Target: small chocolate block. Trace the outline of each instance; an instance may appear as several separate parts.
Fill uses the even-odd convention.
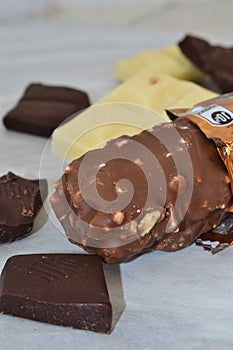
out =
[[[53,130],[68,118],[69,116],[86,108],[90,105],[88,96],[85,92],[70,88],[64,87],[49,86],[40,84],[30,84],[27,88],[23,96],[15,107],[7,113],[3,120],[6,127],[13,130],[27,133],[41,136],[48,137],[52,134]]]
[[[89,330],[102,333],[111,333],[112,309],[107,290],[101,258],[93,255],[79,254],[35,254],[33,255],[20,255],[11,257],[6,263],[1,275],[0,286],[0,312],[3,313],[38,321],[81,329]]]
[[[179,43],[179,46],[188,59],[202,71],[208,75],[211,79],[217,86],[222,93],[227,92],[231,92],[233,89],[233,67],[232,63],[233,59],[233,47],[228,48],[220,46],[214,46],[210,44],[206,41],[200,38],[188,35]]]
[[[28,236],[32,230],[35,218],[47,196],[47,180],[31,180],[22,178],[10,172],[6,175],[0,177],[0,244],[14,241]]]

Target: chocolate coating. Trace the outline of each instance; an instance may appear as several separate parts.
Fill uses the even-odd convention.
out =
[[[49,137],[55,128],[59,126],[66,119],[73,114],[86,108],[90,105],[88,96],[85,92],[70,88],[64,87],[49,86],[40,84],[30,84],[27,88],[23,96],[18,103],[15,108],[8,112],[3,121],[6,127],[13,130],[27,133],[45,137]]]
[[[189,35],[187,35],[180,43],[179,41],[179,46],[184,54],[201,70],[209,76],[219,89],[222,93],[227,92],[233,91],[233,67],[232,63],[233,59],[233,47],[227,48],[219,46],[214,46],[210,44],[206,41],[202,39]]]
[[[47,196],[47,180],[31,180],[22,178],[10,172],[6,175],[0,177],[0,243],[8,243],[28,236],[32,230],[35,218]]]
[[[37,254],[33,255],[25,255],[13,256],[7,261],[2,273],[0,283],[0,312],[37,321],[83,329],[104,333],[109,333],[111,330],[112,310],[105,281],[101,259],[96,256],[92,256],[84,254]]]
[[[229,216],[232,209],[233,200],[228,173],[218,153],[214,142],[206,138],[197,126],[183,116],[174,122],[156,126],[152,130],[143,132],[132,137],[125,136],[110,142],[102,149],[89,152],[90,160],[86,168],[86,178],[79,178],[85,157],[75,160],[68,165],[63,176],[55,186],[56,190],[51,199],[52,206],[70,241],[83,247],[86,251],[100,255],[108,263],[117,263],[129,260],[136,255],[156,249],[167,251],[173,251],[187,247],[192,243],[202,234],[217,226],[225,217]],[[119,203],[128,189],[119,185],[121,179],[127,179],[133,186],[133,194],[131,200],[122,208],[113,212],[102,209],[96,209],[97,197],[91,195],[86,199],[90,185],[94,180],[99,195],[107,201],[113,201],[118,197]],[[88,175],[93,167],[97,167],[98,171],[95,179],[89,181]],[[104,155],[106,152],[113,155],[113,159],[103,164]],[[133,141],[133,148],[130,154],[131,161],[125,159],[125,153],[130,152],[130,146]],[[146,207],[148,196],[154,193],[150,203]],[[140,146],[144,147],[145,152],[139,153]],[[161,181],[164,175],[165,184]],[[151,153],[154,158],[150,160]],[[159,168],[156,159],[161,166]]]

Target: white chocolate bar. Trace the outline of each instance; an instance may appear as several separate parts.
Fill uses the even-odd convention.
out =
[[[116,65],[115,70],[115,75],[118,81],[123,81],[129,79],[133,75],[137,73],[144,68],[152,68],[155,72],[168,74],[179,79],[187,80],[195,82],[199,82],[203,80],[204,76],[199,69],[194,66],[185,56],[177,45],[172,45],[160,50],[148,50],[137,55],[133,57],[119,61]]]
[[[183,81],[164,74],[156,74],[151,69],[147,69],[135,75],[130,79],[121,84],[95,104],[60,127],[55,130],[52,137],[52,151],[61,158],[70,161],[81,156],[90,150],[104,146],[107,141],[125,134],[131,136],[151,127],[158,123],[170,121],[166,114],[165,109],[186,108],[192,107],[199,102],[216,96],[216,94],[191,82]],[[118,102],[113,104],[111,102]]]
[[[159,114],[163,116],[167,119],[165,109],[178,108],[190,108],[199,102],[217,96],[217,94],[194,83],[189,81],[180,80],[166,74],[157,73],[152,69],[147,68],[141,71],[120,85],[96,103],[117,102],[130,102],[148,107],[154,110]]]

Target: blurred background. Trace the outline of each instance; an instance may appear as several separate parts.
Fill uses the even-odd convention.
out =
[[[146,0],[142,1],[138,0],[39,0],[35,1],[27,0],[0,0],[0,24],[18,21],[32,20],[36,18],[67,17],[75,17],[79,23],[90,23],[105,24],[117,26],[125,26],[145,28],[156,28],[168,30],[175,30],[192,31],[221,34],[225,34],[230,36],[232,30],[230,25],[233,7],[233,0],[227,0]]]
[[[89,92],[92,103],[118,84],[114,76],[114,67],[117,61],[136,54],[146,49],[159,48],[176,43],[189,32],[207,39],[213,43],[232,44],[232,26],[233,0],[92,0],[0,0],[0,112],[2,113],[11,106],[29,82],[38,81],[56,84],[66,84],[85,89]]]

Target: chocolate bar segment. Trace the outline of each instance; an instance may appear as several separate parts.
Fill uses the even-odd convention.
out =
[[[2,272],[0,283],[0,312],[2,313],[48,323],[76,328],[89,330],[102,333],[110,333],[111,329],[112,315],[112,309],[107,290],[101,259],[96,256],[92,256],[84,254],[36,254],[34,255],[21,255],[11,257],[7,262]]]
[[[47,196],[47,180],[33,180],[25,179],[10,172],[6,175],[0,177],[0,243],[8,243],[28,236],[32,230],[35,218]]]
[[[207,74],[216,85],[222,93],[227,92],[233,91],[233,67],[232,63],[233,59],[233,47],[228,48],[220,46],[214,46],[210,44],[206,41],[200,38],[195,37],[190,35],[188,35],[178,44],[184,54],[189,58],[191,62],[195,64],[200,70]]]
[[[53,101],[57,101],[74,104],[76,105],[80,104],[80,108],[86,108],[89,104],[89,99],[87,94],[83,91],[78,90],[73,88],[56,86],[52,86],[40,84],[32,84],[27,87],[23,96],[20,100],[30,100]]]
[[[23,96],[18,103],[17,106],[7,113],[3,120],[6,127],[13,130],[41,136],[48,137],[52,134],[53,130],[73,114],[86,108],[90,105],[88,96],[85,92],[65,87],[50,86],[39,84],[30,84],[27,88]]]
[[[228,173],[213,141],[207,139],[197,126],[184,117],[180,117],[172,123],[166,123],[132,137],[125,136],[111,141],[102,149],[89,152],[83,157],[74,161],[68,165],[63,176],[55,186],[56,190],[51,199],[52,206],[70,241],[78,245],[87,251],[101,256],[108,263],[117,263],[126,261],[139,254],[156,249],[167,251],[173,251],[187,247],[191,244],[203,233],[207,232],[218,225],[226,217],[231,215],[233,200]],[[100,197],[105,200],[106,207],[98,208],[98,196],[88,191],[94,182]],[[124,199],[130,189],[120,183],[124,179],[131,183],[133,190],[133,195],[124,206]],[[115,209],[111,206],[117,198],[122,209]],[[94,167],[96,171],[96,178],[88,177]],[[106,154],[113,157],[108,161],[104,161]],[[85,163],[85,177],[81,175]],[[148,206],[148,198],[153,194]]]

